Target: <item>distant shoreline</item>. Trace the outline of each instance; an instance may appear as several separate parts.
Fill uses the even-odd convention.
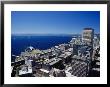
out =
[[[78,35],[82,35],[80,34],[10,34],[13,36],[67,36]]]
[[[11,36],[81,36],[83,34],[11,34]],[[96,35],[101,35],[99,33],[95,33],[97,34],[93,34]]]

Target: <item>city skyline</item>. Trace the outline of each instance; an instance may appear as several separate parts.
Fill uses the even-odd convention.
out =
[[[98,11],[12,11],[11,14],[11,20],[12,34],[81,34],[83,29],[86,27],[90,27],[93,28],[95,33],[100,33],[100,12]]]

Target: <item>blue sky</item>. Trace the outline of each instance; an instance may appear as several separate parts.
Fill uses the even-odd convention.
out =
[[[99,33],[100,31],[100,12],[98,11],[12,11],[11,14],[11,22],[12,34],[78,34],[82,33],[83,28],[90,27],[94,29],[95,33]]]

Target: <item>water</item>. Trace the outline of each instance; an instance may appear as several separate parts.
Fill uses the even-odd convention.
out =
[[[25,49],[29,46],[33,46],[35,48],[42,50],[48,49],[54,46],[64,43],[68,43],[72,38],[72,36],[14,36],[13,34],[11,41],[11,45],[12,55],[20,55],[21,52],[25,51]]]

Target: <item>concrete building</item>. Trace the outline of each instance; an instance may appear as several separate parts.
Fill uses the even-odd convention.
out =
[[[56,77],[65,77],[66,75],[65,71],[64,70],[60,70],[55,68],[51,68],[53,69],[50,71],[50,78],[51,76]]]
[[[91,47],[87,46],[80,46],[82,47],[78,48],[78,56],[83,57],[89,57],[89,59],[90,61],[92,57],[90,56],[92,56],[92,52],[90,51],[92,51]]]
[[[36,77],[49,77],[49,71],[44,69],[37,69],[34,75]]]
[[[19,76],[23,77],[21,76],[25,77],[29,77],[30,76],[31,77],[33,72],[32,71],[32,67],[26,65],[22,65],[21,67],[20,65],[20,69],[18,73],[19,73]]]
[[[70,52],[66,52],[62,54],[58,57],[61,58],[64,64],[72,63],[71,62],[72,58],[70,57],[72,57],[72,53]]]
[[[61,67],[62,69],[62,62],[61,58],[53,58],[51,59],[47,59],[47,60],[43,62],[42,67],[43,69],[47,70],[51,70],[52,68],[52,67],[60,69]]]
[[[90,28],[84,28],[82,35],[82,39],[83,43],[87,44],[88,45],[93,45],[94,32],[94,29]]]
[[[83,61],[78,61],[80,60],[76,61],[78,60],[73,60],[71,68],[72,67],[71,71],[70,69],[72,75],[79,77],[86,77],[87,76],[89,72],[88,67],[88,63],[87,63]]]
[[[73,55],[78,55],[78,49],[79,45],[73,44]]]

